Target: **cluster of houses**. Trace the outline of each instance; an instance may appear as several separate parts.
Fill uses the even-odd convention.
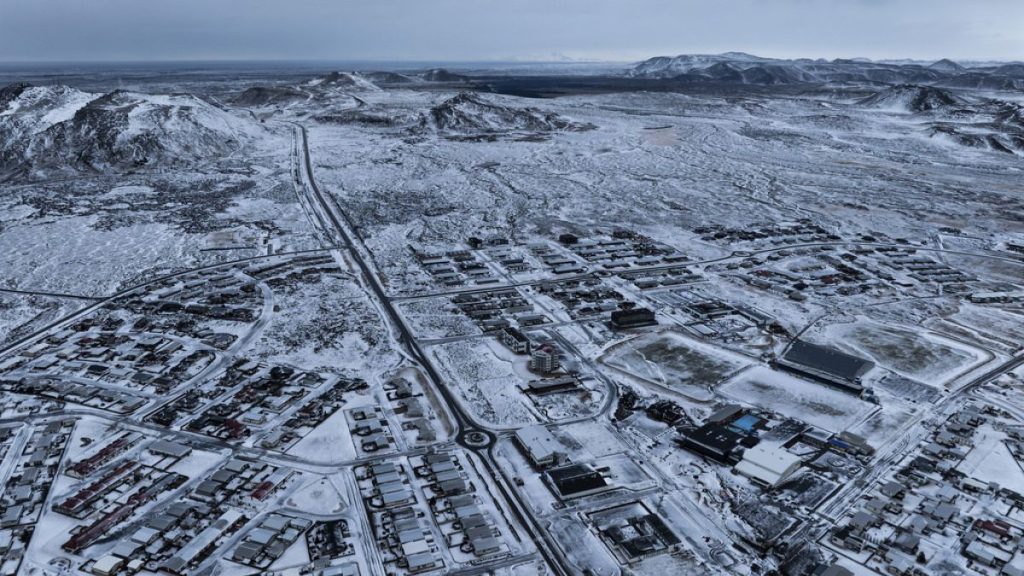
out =
[[[535,308],[516,288],[505,288],[459,294],[451,299],[452,303],[465,315],[475,322],[484,333],[496,333],[512,326],[513,321],[520,327],[534,326],[548,322],[547,316],[536,312]]]
[[[10,379],[18,379],[26,386],[36,386],[44,393],[48,391],[54,394],[69,393],[84,402],[97,396],[97,389],[106,389],[108,394],[121,393],[118,411],[131,411],[122,404],[134,402],[133,390],[165,394],[207,366],[215,357],[207,350],[195,350],[179,341],[162,335],[115,331],[121,320],[109,324],[96,318],[87,318],[7,358],[0,369]],[[55,383],[58,379],[68,383],[58,391]]]
[[[447,286],[459,286],[469,284],[476,284],[480,285],[496,283],[500,280],[485,262],[477,258],[472,250],[454,250],[441,254],[414,250],[414,254],[421,266],[437,283]]]
[[[677,267],[659,268],[630,272],[623,272],[619,274],[620,277],[630,282],[637,288],[643,290],[679,286],[701,282],[705,280],[704,276],[691,270],[683,265]]]
[[[879,569],[895,576],[930,573],[927,567],[937,551],[943,551],[951,544],[957,546],[961,555],[981,573],[1014,576],[1024,575],[1024,550],[1021,545],[1024,527],[1013,515],[1000,513],[1024,506],[1024,495],[995,483],[978,481],[961,470],[961,464],[974,445],[973,439],[978,429],[989,421],[986,410],[975,405],[967,405],[934,431],[926,441],[905,458],[897,472],[875,485],[843,523],[830,534],[830,541],[834,546],[857,553],[870,552]]]
[[[593,238],[580,238],[572,234],[567,233],[559,236],[559,243],[590,264],[597,265],[606,270],[625,269],[683,262],[689,259],[683,254],[678,252],[672,247],[630,230],[616,229],[608,235],[599,235]]]
[[[408,467],[396,459],[368,464],[358,478],[364,499],[368,504],[377,541],[385,556],[384,561],[410,574],[436,569],[445,566],[442,545],[456,564],[475,564],[484,559],[509,553],[508,545],[502,537],[502,531],[484,502],[461,458],[449,452],[430,452],[409,460]],[[431,527],[435,527],[443,540],[438,542]]]
[[[726,269],[744,269],[748,271],[738,276],[750,286],[785,296],[797,301],[804,301],[809,293],[824,296],[836,295],[847,296],[863,293],[879,294],[892,292],[889,282],[893,282],[894,277],[868,260],[857,255],[872,252],[872,248],[855,248],[836,256],[830,253],[835,249],[831,246],[821,246],[816,248],[794,249],[783,249],[762,257],[750,258],[727,264]],[[775,261],[785,261],[784,265],[771,265]]]
[[[579,259],[553,247],[547,242],[538,242],[527,245],[531,254],[546,266],[551,273],[558,275],[580,274],[586,272],[587,268]],[[562,234],[562,238],[575,238],[574,236]]]
[[[508,547],[501,537],[502,533],[489,512],[485,510],[476,494],[477,490],[458,457],[451,453],[428,453],[419,458],[420,463],[414,467],[415,476],[425,482],[428,502],[435,522],[441,530],[448,549],[458,549],[470,563],[508,551]]]
[[[415,443],[424,444],[435,441],[437,437],[435,429],[431,422],[434,417],[428,401],[422,392],[408,379],[401,377],[396,377],[385,383],[384,387],[387,397],[392,403],[392,409],[400,417],[402,429],[410,433]]]
[[[144,453],[126,457],[85,476],[86,482],[73,493],[55,500],[54,510],[62,514],[87,521],[71,531],[70,537],[62,546],[64,550],[89,558],[83,568],[97,575],[133,574],[142,571],[159,571],[170,574],[188,574],[205,559],[222,538],[240,528],[249,518],[240,511],[268,501],[270,495],[285,483],[292,471],[233,457],[192,487],[185,496],[140,517],[139,512],[147,508],[163,494],[180,488],[189,478],[175,471],[192,452],[189,446],[170,440],[156,440],[145,446]],[[126,437],[120,436],[80,463],[93,463],[96,457],[125,452],[122,442]],[[115,546],[103,555],[90,553],[93,546],[114,536]],[[69,476],[82,473],[81,465],[68,470]]]
[[[257,568],[264,569],[268,567],[284,554],[290,546],[296,542],[312,524],[311,520],[275,513],[266,516],[254,527],[245,534],[241,542],[231,554],[231,559],[236,562]]]
[[[282,423],[277,424],[260,439],[260,447],[285,451],[319,426],[340,409],[347,401],[346,396],[353,391],[365,389],[368,385],[361,379],[340,378],[325,391],[307,400]],[[259,412],[260,418],[254,421],[243,418],[243,422],[250,424],[263,424],[269,419]]]
[[[560,303],[573,319],[609,314],[619,309],[625,298],[619,291],[608,287],[598,278],[580,279],[542,282],[536,286],[536,290],[541,294],[549,297]]]
[[[395,442],[385,415],[379,406],[364,406],[350,409],[347,413],[349,424],[349,429],[357,449],[364,454],[383,452],[395,448]]]
[[[217,438],[236,441],[251,436],[255,430],[267,429],[294,405],[302,404],[299,410],[282,426],[270,433],[269,444],[279,446],[296,439],[298,430],[315,426],[327,418],[345,402],[344,393],[366,387],[365,382],[357,379],[338,379],[328,386],[326,394],[313,395],[329,380],[316,373],[303,371],[282,365],[270,365],[240,358],[226,368],[219,378],[209,380],[189,390],[150,415],[148,419],[161,426],[172,426],[180,420],[185,420],[184,429]]]
[[[12,574],[18,573],[28,540],[22,537],[32,533],[41,515],[73,428],[75,420],[63,419],[35,425],[19,453],[9,455],[14,461],[0,500],[0,571]],[[9,431],[4,433],[7,438],[6,442],[12,442],[13,438]]]
[[[717,242],[725,244],[732,244],[740,242],[754,243],[765,240],[776,242],[781,239],[791,243],[805,243],[835,241],[840,239],[809,219],[801,219],[796,221],[772,223],[761,226],[749,226],[741,228],[732,228],[716,224],[699,227],[693,230],[698,234],[702,235],[702,239],[707,242]]]

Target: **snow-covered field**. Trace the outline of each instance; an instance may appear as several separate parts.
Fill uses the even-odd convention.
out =
[[[274,289],[275,312],[268,326],[243,354],[271,362],[280,363],[370,380],[380,374],[397,366],[399,359],[377,310],[359,284],[347,274],[339,272],[321,274],[315,281],[300,280],[296,283]]]
[[[53,321],[87,305],[87,301],[65,298],[8,293],[0,292],[0,346],[12,341],[20,337],[25,336]]]
[[[821,384],[798,378],[763,366],[748,369],[718,389],[721,393],[736,401],[779,413],[831,432],[836,433],[846,430],[877,408],[855,396]]]
[[[468,142],[410,136],[401,129],[368,127],[357,123],[321,125],[310,131],[316,172],[328,190],[337,195],[366,229],[370,245],[388,269],[392,283],[409,274],[407,242],[449,242],[475,234],[542,234],[555,227],[581,229],[613,223],[638,229],[687,253],[709,252],[711,248],[691,241],[688,231],[710,221],[739,227],[810,216],[845,234],[882,230],[894,236],[923,237],[929,229],[953,221],[973,234],[992,235],[1012,225],[985,200],[984,189],[1000,195],[1015,177],[1014,158],[959,147],[922,137],[914,119],[826,99],[737,97],[728,99],[680,94],[633,93],[566,97],[544,102],[545,108],[571,119],[597,125],[596,131],[558,134],[543,141]],[[396,115],[424,110],[444,98],[445,94],[389,91],[365,96],[370,105],[382,113]],[[675,136],[669,141],[652,142],[648,127],[670,126]],[[495,97],[495,101],[512,106],[524,104],[519,98]],[[967,180],[975,193],[965,194]]]
[[[831,332],[836,341],[858,353],[866,356],[880,365],[898,373],[936,387],[941,387],[959,374],[990,359],[983,351],[938,335],[897,326],[887,326],[872,322],[859,322],[852,324],[839,324],[832,327]]]
[[[675,332],[665,332],[643,335],[612,347],[605,355],[602,361],[606,364],[634,377],[642,382],[649,382],[682,394],[696,401],[709,401],[713,396],[711,390],[735,371],[749,364],[750,360],[734,353],[710,346]]]
[[[500,345],[491,339],[462,341],[433,346],[427,350],[451,378],[451,383],[456,387],[460,401],[476,419],[498,428],[517,427],[535,422],[537,418],[527,405],[529,401],[517,387],[522,381],[513,368],[511,362],[499,358],[491,348]]]

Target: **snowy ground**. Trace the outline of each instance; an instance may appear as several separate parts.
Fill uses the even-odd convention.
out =
[[[510,361],[499,358],[492,348],[502,346],[489,337],[484,340],[464,341],[434,346],[427,350],[451,378],[461,402],[479,420],[499,428],[516,427],[534,422],[538,419],[529,406],[529,401],[517,386],[523,381],[516,373]]]
[[[263,360],[368,379],[397,366],[399,360],[377,310],[361,287],[350,275],[338,271],[320,275],[316,280],[304,280],[274,289],[275,313],[269,325],[244,353]]]
[[[713,398],[711,390],[735,371],[749,364],[749,360],[739,355],[716,348],[674,332],[643,335],[611,348],[602,359],[604,363],[638,379],[682,394],[696,401],[707,401]]]
[[[27,335],[53,321],[87,305],[88,301],[66,298],[6,293],[0,292],[0,346]]]
[[[405,466],[427,451],[449,450],[454,432],[440,421],[460,407],[476,425],[498,436],[492,457],[464,456],[472,488],[509,540],[529,541],[501,493],[514,493],[573,571],[614,575],[623,571],[587,518],[595,509],[643,501],[683,540],[677,551],[646,558],[627,569],[640,574],[769,573],[780,560],[746,547],[760,532],[801,519],[823,527],[831,513],[806,517],[790,507],[816,507],[833,492],[872,485],[872,462],[853,466],[865,476],[829,477],[807,469],[774,493],[676,444],[679,423],[702,423],[719,403],[739,402],[834,433],[850,430],[878,448],[880,466],[893,462],[925,428],[933,403],[946,408],[962,400],[948,383],[1013,357],[1023,338],[1020,305],[966,303],[969,292],[1021,290],[1021,265],[1005,246],[1020,241],[1022,157],[927,136],[932,116],[868,109],[842,89],[803,92],[759,90],[577,94],[543,100],[486,93],[478,97],[543,124],[554,114],[573,129],[529,133],[520,126],[443,127],[430,112],[456,95],[456,87],[414,83],[381,91],[356,82],[352,93],[312,94],[318,84],[304,84],[299,100],[226,111],[231,126],[244,124],[244,145],[186,167],[146,166],[116,174],[83,173],[76,177],[0,184],[0,288],[101,297],[169,271],[264,255],[324,248],[337,231],[323,221],[310,190],[296,184],[298,160],[293,120],[307,127],[314,180],[350,230],[363,239],[386,294],[418,297],[393,303],[457,405],[447,406],[356,266],[342,250],[332,250],[338,269],[263,281],[268,303],[251,338],[223,355],[366,379],[370,389],[346,394],[344,406],[283,453],[256,450],[257,436],[231,448],[237,453],[296,466],[292,486],[263,505],[316,517],[346,517],[357,552],[343,560],[380,569],[365,505],[353,478],[353,459]],[[528,284],[551,276],[529,246],[537,242],[567,254],[558,237],[567,231],[586,238],[641,233],[682,253],[702,281],[682,290],[696,298],[754,310],[734,332],[708,335],[707,328],[665,285],[645,291],[598,263],[586,263],[601,287],[614,287],[635,304],[657,310],[661,327],[621,331],[609,326],[606,312],[578,322]],[[532,268],[508,274],[487,257],[498,284],[513,284],[554,323],[530,336],[547,334],[579,351],[565,358],[582,375],[585,391],[534,398],[519,388],[533,377],[525,355],[515,355],[451,305],[452,292],[481,286],[447,286],[433,279],[415,258],[412,245],[442,253],[466,248],[470,237],[507,242]],[[767,367],[763,361],[797,336],[833,345],[879,364],[867,379],[880,404]],[[536,422],[548,425],[571,461],[591,463],[621,490],[568,502],[559,501],[507,432]],[[974,278],[952,286],[874,275],[870,280],[839,278],[791,291],[751,281],[782,272],[789,287],[847,262],[875,267],[880,253],[856,256],[854,242],[905,246]],[[984,425],[959,469],[970,478],[1024,490],[1009,427]],[[90,303],[86,300],[0,292],[0,342],[12,340]],[[418,442],[383,382],[410,373],[438,442]],[[379,452],[356,449],[347,416],[356,407],[376,406],[393,443]],[[28,551],[32,568],[42,567],[75,522],[48,510]],[[743,237],[743,233],[806,218],[834,239],[793,250],[791,237]],[[195,453],[175,468],[194,480],[227,457],[224,446],[175,429],[165,432],[197,442]],[[1020,420],[1019,379],[1006,375],[999,393],[989,391],[985,399]],[[643,408],[663,398],[679,402],[685,417],[674,425],[654,420]],[[545,573],[529,556],[479,570],[516,576]],[[290,547],[273,568],[297,574],[310,559],[303,542]],[[104,439],[112,434],[89,414],[75,428],[72,453],[83,435]],[[194,79],[220,102],[231,102],[241,84]],[[248,337],[252,326],[197,319],[193,325]],[[631,416],[615,422],[611,416],[631,388],[640,392]],[[441,547],[441,534],[425,507],[418,512]],[[709,225],[739,231],[736,239],[697,230]],[[78,484],[62,474],[53,491],[62,495]],[[469,561],[469,552],[445,549],[445,560]],[[502,490],[485,470],[493,465],[502,471]],[[417,500],[425,500],[424,479],[415,476]],[[956,545],[940,561],[958,564]],[[68,117],[70,108],[61,107],[47,121]],[[853,561],[842,561],[859,575],[867,572]],[[106,552],[113,539],[88,552]]]
[[[897,326],[885,326],[872,322],[860,322],[852,324],[841,324],[831,327],[832,337],[855,352],[865,355],[880,365],[903,375],[940,388],[958,375],[990,359],[984,352],[972,347],[937,335]]]
[[[719,389],[721,393],[736,401],[773,411],[834,433],[844,431],[877,408],[851,394],[837,390],[826,385],[805,380],[765,367],[756,367],[742,373]]]

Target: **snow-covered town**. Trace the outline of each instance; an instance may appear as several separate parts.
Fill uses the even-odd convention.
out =
[[[772,58],[736,53],[658,57],[638,62],[356,66],[346,72],[316,64],[40,69],[0,65],[0,254],[0,574],[125,576],[247,574],[347,576],[465,575],[1022,576],[1024,564],[1024,64],[1007,62]]]

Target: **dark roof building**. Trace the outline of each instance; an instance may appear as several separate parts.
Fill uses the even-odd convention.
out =
[[[844,353],[834,348],[796,340],[777,363],[781,367],[839,387],[849,391],[859,392],[863,390],[860,378],[874,367],[874,362]]]
[[[597,493],[612,488],[601,474],[585,464],[572,464],[548,471],[547,476],[557,495],[564,499],[577,498]]]
[[[681,444],[691,450],[721,462],[726,462],[730,456],[746,435],[719,423],[708,423],[687,433]]]
[[[507,327],[502,330],[499,336],[501,342],[518,354],[528,354],[531,349],[531,342],[527,336],[515,328]]]
[[[645,308],[631,308],[633,309],[617,310],[612,312],[611,319],[612,326],[617,329],[632,328],[637,327],[648,326],[658,324],[654,312]]]

